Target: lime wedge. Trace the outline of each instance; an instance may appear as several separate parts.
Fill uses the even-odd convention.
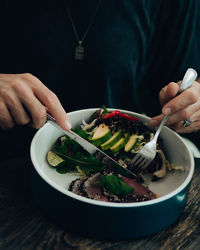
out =
[[[65,162],[65,160],[64,160],[59,156],[55,153],[51,151],[49,151],[47,155],[47,160],[50,166],[55,167],[57,167],[63,165]]]

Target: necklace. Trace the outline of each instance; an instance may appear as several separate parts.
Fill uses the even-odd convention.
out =
[[[81,39],[79,36],[77,30],[70,11],[68,1],[65,1],[65,5],[67,10],[68,16],[70,20],[75,36],[78,43],[78,44],[75,48],[75,60],[83,60],[84,58],[84,47],[82,46],[83,42],[85,39],[93,23],[95,18],[101,2],[101,0],[99,0],[92,15],[87,28],[85,32],[82,37]]]

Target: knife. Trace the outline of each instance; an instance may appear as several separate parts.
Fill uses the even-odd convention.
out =
[[[53,117],[47,113],[47,121],[55,127],[60,130],[65,134],[75,141],[81,146],[89,153],[94,156],[97,160],[101,161],[105,166],[105,161],[115,169],[116,169],[117,172],[128,177],[136,179],[136,175],[121,165],[115,160],[108,155],[97,147],[80,136],[71,130],[66,131],[61,128]]]

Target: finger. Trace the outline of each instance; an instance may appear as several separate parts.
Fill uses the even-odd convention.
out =
[[[24,82],[22,78],[14,87],[15,95],[18,96],[19,101],[21,104],[25,113],[30,117],[32,118],[32,122],[31,125],[32,127],[37,129],[41,127],[45,124],[46,120],[46,112],[45,108],[41,103],[35,96],[33,92],[32,87],[29,86],[30,82]],[[19,110],[20,107],[18,106],[17,110],[15,110],[16,113],[20,111]],[[16,103],[12,103],[13,106]],[[11,95],[11,92],[8,94]],[[26,117],[23,118],[26,119]]]
[[[195,92],[194,89],[190,88],[191,89],[186,90],[179,95],[174,98],[167,103],[166,103],[162,109],[162,113],[165,115],[169,115],[177,112],[198,101],[198,97]]]
[[[72,128],[72,126],[69,117],[67,115],[66,111],[65,111],[57,97],[54,96],[53,99],[55,99],[54,102],[47,100],[46,104],[47,110],[49,113],[50,114],[54,117],[57,122],[64,130],[68,130]]]
[[[26,109],[30,114],[32,118],[32,123],[31,125],[35,128],[39,128],[45,124],[46,120],[46,106],[49,111],[55,118],[55,120],[57,116],[57,120],[61,120],[61,124],[64,129],[69,129],[65,124],[67,123],[63,122],[64,119],[64,114],[66,117],[66,115],[65,111],[63,116],[63,110],[60,111],[60,105],[58,100],[57,102],[57,98],[55,98],[55,102],[52,97],[54,95],[39,79],[28,73],[25,74],[21,74],[20,76],[21,82],[16,85],[15,86],[15,90],[18,94],[20,97],[21,102],[22,102]],[[57,107],[57,108],[56,112],[50,105],[54,105],[50,103],[54,103],[55,107]],[[61,117],[58,118],[59,112]],[[49,102],[50,104],[47,103]]]
[[[184,110],[180,112],[178,112],[170,116],[165,124],[167,126],[176,130],[182,127],[183,125],[183,121],[189,118],[193,120],[191,121],[195,121],[199,119],[200,119],[200,115],[198,113],[200,112],[194,112],[199,110],[195,107],[195,109],[191,109],[188,111]],[[159,125],[164,117],[164,116],[162,113],[161,115],[154,117],[150,120],[150,124],[152,127],[156,127],[159,126]]]
[[[30,74],[23,74],[22,78],[23,77],[25,81],[29,81],[33,90],[34,94],[39,100],[46,108],[47,111],[55,118],[57,122],[64,130],[68,130],[71,129],[71,124],[66,112],[65,111],[56,95],[51,91],[37,78]]]
[[[200,120],[198,121],[193,122],[191,126],[185,127],[183,126],[184,120],[180,121],[179,121],[175,123],[170,123],[170,124],[166,122],[166,124],[165,125],[169,127],[178,133],[186,133],[197,132],[199,130],[200,126]],[[150,125],[155,128],[155,127],[159,126],[160,123],[164,116],[162,115],[155,117],[150,120]]]
[[[15,123],[14,122],[14,121],[11,115],[10,114],[10,113],[4,102],[0,101],[0,125],[2,129],[6,129],[13,128]]]
[[[160,91],[159,96],[160,102],[162,106],[166,103],[171,99],[176,96],[177,92],[178,94],[179,87],[177,83],[173,82],[172,82],[167,85]]]
[[[26,112],[24,108],[18,98],[14,92],[10,91],[9,96],[9,98],[6,98],[5,103],[7,106],[10,112],[12,117],[15,121],[17,124],[24,125],[29,123],[31,119],[30,118],[28,114]]]
[[[57,122],[64,130],[68,130],[71,129],[71,124],[66,112],[65,111],[56,95],[45,86],[44,85],[39,88],[40,89],[35,89],[35,94],[37,97],[43,104],[47,109],[48,112],[55,118]]]
[[[198,105],[194,104],[194,105],[189,106],[188,111],[186,111],[186,113],[184,109],[184,114],[183,116],[180,116],[179,120],[173,124],[173,116],[170,122],[171,123],[170,126],[171,127],[175,130],[178,131],[183,131],[187,133],[187,131],[194,132],[200,129],[197,127],[198,128],[194,127],[199,123],[196,122],[200,121],[200,104]],[[190,128],[184,126],[185,120],[186,120],[188,119],[193,123],[189,126]],[[188,112],[188,116],[187,114]],[[177,115],[178,117],[178,114]]]
[[[169,125],[174,124],[180,121],[182,121],[188,119],[188,117],[193,118],[193,120],[198,120],[199,118],[197,114],[199,114],[200,106],[200,102],[193,104],[182,110],[171,115],[166,123],[166,125]]]
[[[170,127],[172,129],[178,133],[188,133],[197,132],[199,130],[200,126],[200,118],[199,120],[192,123],[193,124],[187,127],[184,127],[183,125],[184,121],[180,121],[174,124],[167,125],[166,123],[166,125]],[[150,123],[152,125],[153,123],[153,127],[157,127],[160,123],[161,118],[158,118],[157,117],[155,124],[153,119]]]
[[[189,133],[198,131],[200,127],[199,120],[200,122],[200,110],[198,105],[191,105],[189,109],[188,115],[182,116],[181,114],[179,117],[178,113],[175,115],[170,116],[168,120],[165,125],[166,125],[177,132],[178,133]],[[150,124],[151,126],[156,127],[159,125],[162,120],[164,116],[161,113],[161,115],[154,117],[151,119]],[[192,122],[192,123],[190,126],[186,127],[183,126],[184,122],[184,120],[188,119],[189,117]],[[184,114],[186,114],[185,112],[184,110]]]
[[[180,125],[179,127],[175,129],[177,133],[188,133],[197,132],[199,130],[200,126],[200,120],[193,122],[192,125],[191,125],[187,127],[183,127],[183,122],[181,127]]]
[[[36,98],[32,92],[29,92],[26,96],[21,99],[22,102],[30,114],[32,118],[31,126],[36,129],[38,129],[42,127],[46,122],[46,110],[44,105]]]
[[[159,125],[164,117],[164,115],[162,114],[159,115],[154,117],[150,120],[150,124],[152,127],[156,127],[159,126]]]

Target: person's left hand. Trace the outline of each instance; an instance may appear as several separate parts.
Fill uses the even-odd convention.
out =
[[[159,94],[159,98],[162,108],[162,114],[152,118],[150,122],[151,126],[155,127],[159,125],[165,114],[166,115],[171,115],[166,123],[166,125],[174,130],[179,133],[188,133],[195,132],[200,130],[200,83],[196,81],[188,89],[181,93],[182,94],[177,95],[179,88],[180,82],[177,83],[173,82],[170,83],[163,88],[161,90]],[[192,123],[190,126],[186,127],[183,126],[185,119],[189,119]]]

